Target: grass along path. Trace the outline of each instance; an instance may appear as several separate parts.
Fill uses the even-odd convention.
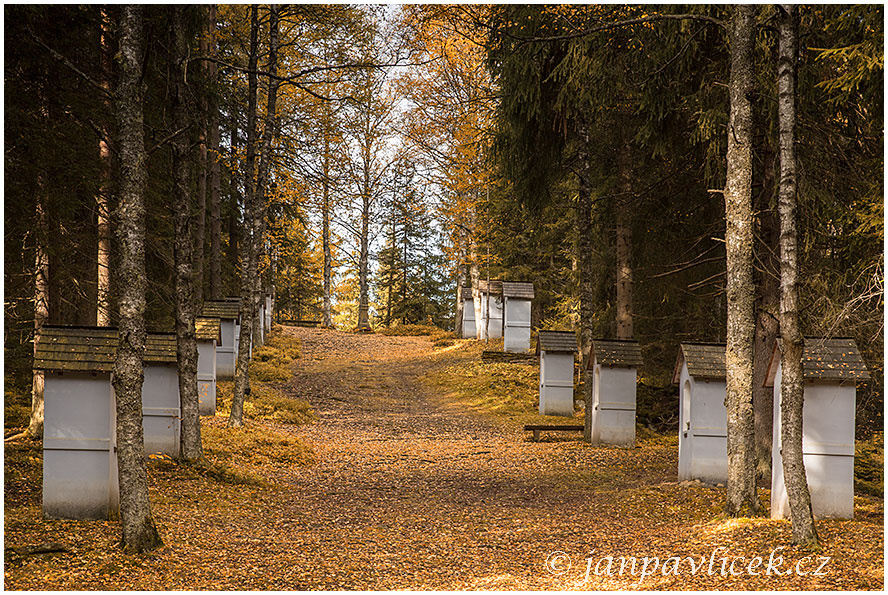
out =
[[[12,485],[7,461],[6,546],[53,540],[67,544],[70,552],[25,557],[7,554],[6,588],[165,589],[632,589],[810,589],[879,589],[883,580],[882,501],[858,497],[855,521],[825,521],[818,524],[828,562],[825,576],[765,575],[768,556],[775,547],[790,545],[788,522],[720,519],[725,490],[675,482],[677,448],[672,438],[651,437],[632,450],[587,447],[574,437],[532,444],[521,430],[533,406],[506,369],[491,368],[496,388],[524,397],[483,398],[477,363],[480,347],[471,341],[436,350],[428,338],[354,334],[303,328],[282,329],[302,342],[292,380],[276,385],[288,396],[307,400],[318,420],[306,426],[255,420],[238,436],[241,462],[260,481],[235,484],[170,463],[152,465],[152,498],[167,548],[146,556],[125,556],[116,550],[117,524],[41,520],[38,493],[23,480]],[[677,574],[657,572],[640,580],[641,557],[708,559],[715,550],[714,575],[682,561]],[[639,557],[637,573],[618,576],[619,559],[609,575],[585,577],[585,560],[591,549],[593,561],[608,555]],[[719,557],[765,558],[758,575],[721,576]],[[203,421],[218,452],[234,453],[224,418]],[[782,573],[808,554],[788,547],[776,553],[783,556]],[[800,568],[811,572],[818,566],[810,560]],[[28,477],[27,466],[15,472]]]

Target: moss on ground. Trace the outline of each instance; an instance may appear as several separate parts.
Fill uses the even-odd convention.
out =
[[[467,405],[476,411],[524,423],[546,423],[563,424],[567,422],[575,423],[571,419],[557,416],[543,416],[538,413],[539,391],[539,369],[531,365],[502,363],[488,363],[475,360],[460,363],[429,373],[422,378],[425,383]]]
[[[428,336],[435,347],[448,347],[454,344],[456,340],[455,334],[430,325],[404,324],[400,324],[381,329],[378,333],[383,335],[390,336]]]

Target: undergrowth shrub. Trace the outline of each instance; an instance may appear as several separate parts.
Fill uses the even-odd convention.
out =
[[[18,429],[28,426],[30,417],[31,401],[31,386],[25,386],[24,380],[8,373],[4,375],[4,428],[13,428]]]
[[[222,461],[242,469],[261,468],[267,466],[304,466],[312,464],[315,460],[315,455],[311,448],[299,438],[261,425],[253,424],[238,428],[232,428],[209,425],[202,428],[205,455],[208,460],[217,462]]]
[[[297,425],[308,423],[317,418],[308,402],[302,399],[285,396],[277,389],[254,381],[251,385],[251,393],[245,397],[244,406],[244,415],[246,419],[263,420]],[[227,417],[230,413],[233,391],[233,381],[217,382],[217,415]]]
[[[855,446],[855,459],[854,463],[855,479],[855,490],[861,493],[882,497],[884,492],[884,432],[877,432],[865,440],[857,440]]]

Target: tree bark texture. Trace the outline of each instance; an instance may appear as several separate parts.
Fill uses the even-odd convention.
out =
[[[96,326],[111,326],[110,310],[110,271],[111,229],[109,213],[109,198],[111,190],[112,160],[108,142],[109,132],[107,127],[103,126],[99,144],[99,153],[101,164],[101,182],[97,198],[97,230],[98,234],[97,259],[97,291]],[[110,83],[112,68],[112,63],[110,35],[111,24],[106,10],[102,10],[101,41],[100,45],[102,72],[100,84],[110,92]]]
[[[627,138],[620,145],[617,161],[619,188],[618,198],[615,205],[616,235],[616,318],[617,339],[633,339],[633,280],[631,264],[632,246],[632,235],[630,210],[632,206],[632,159],[631,146]]]
[[[814,522],[810,494],[807,483],[802,444],[803,429],[804,381],[802,358],[804,350],[804,339],[800,329],[798,305],[799,301],[796,211],[797,206],[796,113],[796,67],[798,56],[798,8],[792,5],[781,5],[779,9],[778,76],[778,137],[780,156],[780,180],[779,193],[781,280],[780,322],[782,335],[781,424],[782,462],[792,524],[793,542],[806,546],[819,546],[819,541]]]
[[[779,265],[777,257],[779,238],[779,226],[776,211],[769,202],[775,187],[776,153],[767,147],[764,151],[762,174],[762,191],[755,209],[758,214],[758,229],[756,245],[756,260],[760,266],[755,270],[756,302],[756,316],[754,346],[753,396],[757,481],[766,480],[770,483],[771,473],[771,449],[773,437],[773,390],[765,385],[771,350],[779,334]]]
[[[457,337],[464,338],[463,331],[464,309],[465,309],[463,289],[466,281],[466,272],[463,263],[463,255],[460,251],[458,262],[456,279],[457,289],[457,298],[455,322],[455,333]]]
[[[241,231],[239,227],[239,207],[241,200],[239,188],[238,172],[242,178],[244,173],[233,171],[230,187],[229,205],[228,228],[229,241],[227,255],[232,276],[228,294],[232,295],[239,292],[239,277],[238,272],[240,264],[239,244]],[[236,163],[239,158],[238,150],[240,143],[236,110],[234,107],[231,112],[230,122],[231,136],[231,162]]]
[[[222,298],[221,234],[220,175],[220,146],[219,113],[216,82],[217,74],[217,64],[212,61],[207,61],[207,78],[208,82],[207,111],[208,132],[209,188],[210,234],[209,290],[210,299],[217,300]],[[208,8],[208,31],[209,45],[208,50],[211,56],[215,56],[217,50],[215,34],[216,28],[216,4],[211,4]]]
[[[753,395],[754,319],[753,247],[752,172],[752,114],[750,97],[753,90],[754,76],[753,44],[756,6],[738,5],[730,24],[731,67],[729,87],[730,111],[728,130],[727,169],[725,190],[727,299],[726,370],[727,444],[728,468],[726,513],[730,516],[759,515],[762,509],[756,493]]]
[[[257,271],[253,278],[254,287],[252,308],[254,314],[253,343],[258,346],[262,344],[262,333],[261,328],[264,323],[259,317],[259,308],[263,287],[262,277],[258,269],[260,260],[265,251],[265,237],[269,178],[275,134],[277,95],[280,82],[276,79],[279,26],[279,8],[275,5],[269,5],[269,33],[268,56],[266,70],[269,74],[265,119],[261,142],[256,189],[256,198],[254,202],[254,230],[253,247],[256,252]]]
[[[583,373],[585,410],[584,421],[584,441],[592,443],[592,416],[593,412],[592,371],[589,367],[592,347],[592,321],[594,314],[595,275],[593,253],[594,231],[592,227],[592,216],[593,206],[592,202],[591,173],[588,135],[582,130],[581,135],[582,145],[580,159],[580,173],[578,183],[579,187],[576,210],[576,249],[575,260],[578,278],[578,285],[580,317],[580,334],[579,338],[580,356]]]
[[[244,220],[242,240],[243,263],[241,269],[241,301],[239,314],[241,323],[236,368],[234,391],[228,427],[239,427],[243,426],[243,408],[245,395],[248,387],[248,370],[250,355],[250,341],[252,337],[254,279],[257,269],[255,240],[252,236],[255,229],[255,220],[254,207],[256,195],[254,176],[256,153],[256,128],[258,81],[257,76],[258,54],[258,5],[251,5],[250,53],[248,63],[248,92],[246,152],[244,170]]]
[[[480,269],[478,264],[477,245],[473,237],[471,240],[471,248],[469,270],[470,274],[473,302],[473,307],[475,315],[476,339],[481,340],[483,337],[483,330],[481,324],[483,319],[482,306],[482,295],[480,289]]]
[[[200,277],[194,270],[198,261],[193,255],[194,243],[200,239],[195,230],[188,159],[189,141],[187,134],[179,134],[172,143],[174,189],[174,216],[175,236],[174,249],[176,304],[177,363],[181,413],[180,434],[181,458],[190,461],[199,459],[202,455],[197,378],[197,347],[195,331],[196,295]],[[173,32],[173,54],[171,62],[172,77],[170,92],[174,129],[179,130],[188,128],[190,124],[187,99],[186,64],[188,53],[185,29],[185,5],[178,4],[169,8]]]
[[[369,172],[365,171],[364,190],[362,194],[361,229],[359,263],[359,294],[358,329],[369,329],[369,224],[371,207],[369,181]]]
[[[42,203],[42,190],[36,204],[37,210],[37,225],[35,247],[34,296],[34,336],[35,356],[37,340],[43,326],[49,318],[49,258],[44,247],[47,237],[47,229],[46,218]],[[30,437],[36,439],[42,439],[44,422],[44,370],[33,369],[31,410],[27,432]]]
[[[194,289],[194,296],[195,304],[200,305],[203,301],[203,297],[206,227],[207,186],[209,165],[208,158],[207,136],[208,132],[207,119],[208,112],[207,87],[208,61],[201,61],[200,70],[202,75],[198,92],[200,100],[196,121],[197,127],[197,198],[194,212],[193,243],[193,273],[195,278]],[[199,38],[199,54],[208,55],[207,35],[201,34]],[[203,18],[203,7],[198,7]]]
[[[121,8],[120,35],[120,75],[115,97],[115,109],[119,135],[120,180],[117,213],[117,237],[120,250],[118,273],[120,291],[119,302],[119,341],[112,377],[112,382],[116,400],[116,433],[122,543],[124,551],[134,553],[148,551],[161,546],[162,542],[153,520],[149,498],[142,425],[142,406],[143,362],[146,335],[144,318],[146,299],[145,237],[146,233],[144,193],[147,173],[143,133],[143,98],[142,94],[143,28],[142,6],[126,5]]]
[[[328,328],[333,328],[332,309],[332,256],[331,233],[331,213],[332,209],[330,191],[330,165],[329,112],[325,112],[328,117],[325,120],[322,191],[322,237],[324,262],[323,267],[323,327]],[[325,104],[325,109],[329,108]]]

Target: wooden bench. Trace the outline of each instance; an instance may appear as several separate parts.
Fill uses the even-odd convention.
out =
[[[533,431],[533,441],[535,442],[539,441],[541,431],[553,431],[584,432],[584,425],[572,425],[524,425],[524,431]]]
[[[313,320],[282,319],[280,323],[285,325],[301,327],[313,327],[315,328],[321,326],[321,321]]]

